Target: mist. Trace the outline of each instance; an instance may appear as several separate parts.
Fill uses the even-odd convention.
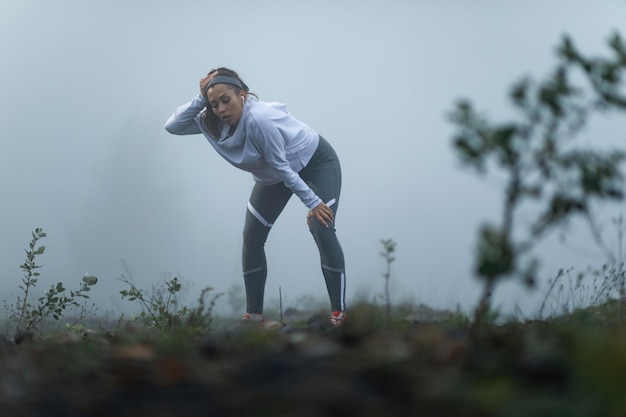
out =
[[[625,2],[552,1],[505,4],[496,1],[386,2],[360,1],[300,3],[238,1],[128,2],[1,0],[0,5],[0,44],[3,54],[0,70],[1,186],[3,214],[0,218],[0,299],[15,299],[21,274],[19,269],[32,230],[41,226],[47,233],[39,291],[60,280],[70,288],[86,273],[100,277],[90,299],[103,310],[122,311],[128,303],[120,300],[121,274],[131,274],[138,287],[149,288],[175,275],[181,278],[192,300],[202,287],[212,286],[217,294],[241,283],[241,234],[252,178],[223,162],[200,135],[181,137],[168,134],[162,127],[174,109],[195,96],[199,81],[212,67],[233,67],[262,100],[285,102],[291,112],[330,141],[341,159],[344,182],[336,229],[346,255],[348,301],[377,299],[384,286],[381,238],[398,242],[391,277],[393,302],[423,303],[436,308],[472,308],[481,287],[472,274],[473,243],[479,223],[498,215],[502,206],[498,181],[478,178],[460,168],[451,148],[452,127],[445,117],[459,98],[468,98],[492,118],[509,117],[506,95],[511,84],[525,74],[541,78],[552,67],[555,45],[566,32],[585,53],[604,53],[610,33],[624,30]],[[269,270],[265,305],[281,291],[286,304],[295,304],[303,295],[327,300],[318,254],[305,222],[306,208],[294,196],[274,227],[266,246]],[[586,234],[572,225],[565,246],[556,234],[541,247],[543,284],[561,268],[585,266],[603,261]],[[494,303],[507,311],[518,307],[531,314],[542,293],[527,291],[517,282],[499,287]],[[590,126],[589,136],[623,136],[625,122],[613,119]],[[615,208],[608,211],[604,224],[608,227]],[[230,311],[224,298],[217,307]]]

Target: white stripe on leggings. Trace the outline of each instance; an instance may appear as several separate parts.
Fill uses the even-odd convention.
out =
[[[340,303],[341,311],[345,311],[345,272],[341,269],[333,268],[322,264],[322,268],[328,270],[332,272],[339,272],[340,274]]]
[[[262,224],[267,227],[271,227],[274,225],[271,223],[267,222],[259,212],[252,206],[250,202],[248,202],[248,206],[247,204],[248,209],[255,218]]]
[[[340,307],[341,311],[345,311],[346,307],[345,306],[345,274],[343,273],[341,273],[341,290]]]

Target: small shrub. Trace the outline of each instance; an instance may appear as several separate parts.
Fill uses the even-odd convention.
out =
[[[51,317],[58,321],[67,308],[71,306],[79,307],[78,298],[88,299],[90,297],[86,294],[97,281],[97,277],[86,274],[82,279],[78,289],[68,292],[61,281],[51,285],[38,300],[36,304],[31,304],[30,298],[34,287],[38,284],[40,277],[39,269],[43,266],[37,264],[37,257],[45,253],[45,245],[38,246],[39,241],[48,235],[41,228],[36,228],[32,233],[32,238],[26,253],[26,261],[19,267],[25,273],[19,286],[24,295],[18,296],[15,304],[9,304],[4,300],[5,309],[9,312],[9,319],[16,323],[16,331],[21,332],[28,332],[35,329],[41,322]]]

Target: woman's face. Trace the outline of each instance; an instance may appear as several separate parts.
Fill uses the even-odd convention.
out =
[[[244,93],[236,94],[235,90],[232,85],[220,83],[209,88],[207,92],[207,97],[211,108],[214,114],[224,123],[230,126],[235,126],[241,117],[243,108]]]

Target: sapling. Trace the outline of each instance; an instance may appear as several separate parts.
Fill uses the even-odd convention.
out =
[[[626,95],[620,89],[626,66],[626,49],[619,35],[615,34],[608,42],[613,54],[608,58],[589,58],[582,55],[567,36],[563,39],[557,50],[558,61],[556,67],[546,80],[538,83],[526,78],[515,84],[510,93],[510,99],[517,113],[518,118],[495,124],[479,114],[469,101],[461,101],[451,115],[451,120],[457,127],[454,144],[458,157],[463,163],[481,174],[497,171],[503,177],[503,205],[500,219],[482,225],[479,232],[475,260],[475,273],[485,283],[474,317],[474,324],[479,324],[489,313],[491,296],[497,284],[506,278],[517,277],[530,286],[535,283],[540,261],[531,253],[548,234],[576,217],[590,222],[593,204],[622,200],[624,185],[622,165],[626,155],[621,149],[608,150],[594,149],[575,141],[592,115],[613,110],[626,111]]]

